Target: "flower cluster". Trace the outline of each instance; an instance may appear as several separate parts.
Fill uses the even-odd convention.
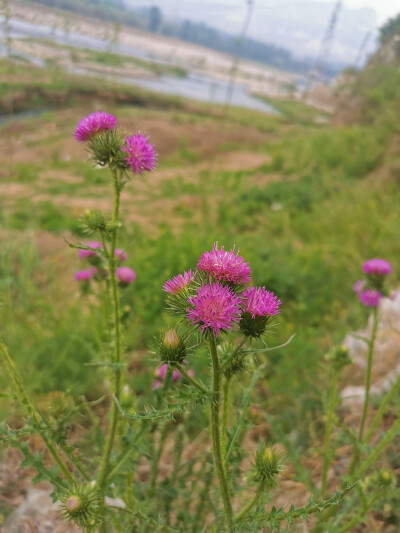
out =
[[[181,309],[189,323],[200,328],[201,332],[205,334],[211,334],[217,337],[222,333],[231,331],[237,325],[246,336],[253,337],[259,337],[264,333],[269,319],[280,312],[279,307],[281,303],[275,295],[263,287],[245,287],[250,281],[251,270],[248,263],[234,249],[227,251],[215,243],[211,251],[202,254],[197,264],[197,269],[194,273],[190,270],[181,274],[166,282],[162,288],[178,301],[182,297],[185,301]]]
[[[90,265],[89,269],[78,270],[75,274],[75,280],[87,284],[97,276],[102,277],[107,277],[108,273],[107,266],[103,254],[103,246],[101,242],[86,242],[84,248],[79,249],[78,256],[81,260],[87,261]],[[119,266],[115,272],[116,277],[122,287],[126,286],[133,282],[136,278],[136,274],[134,270],[126,266]],[[116,248],[114,253],[117,264],[127,260],[127,254],[123,249]]]
[[[122,170],[126,170],[130,167],[133,173],[142,175],[146,171],[150,172],[156,168],[157,162],[157,155],[153,144],[149,142],[149,137],[139,132],[133,135],[127,137],[116,130],[117,122],[116,117],[108,113],[96,111],[80,120],[76,128],[75,137],[79,142],[88,143],[89,148],[93,155],[93,159],[103,166],[109,164],[117,167]]]
[[[361,268],[366,275],[366,280],[359,280],[354,284],[353,289],[362,304],[367,307],[378,307],[380,300],[385,296],[389,296],[385,286],[386,276],[391,273],[392,269],[390,263],[385,260],[377,258],[374,258],[366,261]]]

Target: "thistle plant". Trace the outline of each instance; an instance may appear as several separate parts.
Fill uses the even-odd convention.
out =
[[[319,496],[316,485],[320,480],[310,480],[312,499],[302,507],[266,508],[279,488],[280,478],[289,461],[289,445],[260,438],[249,464],[250,451],[242,445],[249,426],[248,416],[253,393],[261,379],[265,378],[269,351],[286,346],[270,346],[270,335],[285,305],[269,288],[253,286],[251,267],[235,248],[228,250],[216,243],[200,256],[196,265],[164,283],[166,306],[172,316],[170,324],[155,339],[151,350],[153,382],[149,384],[145,400],[138,399],[126,382],[123,314],[121,307],[122,292],[136,280],[136,273],[129,264],[129,255],[118,241],[123,225],[120,215],[121,196],[132,179],[155,170],[157,156],[148,136],[139,133],[129,136],[117,126],[116,117],[104,112],[96,112],[82,119],[76,129],[75,138],[86,147],[92,163],[108,169],[112,194],[111,214],[91,209],[82,215],[82,225],[88,237],[82,242],[70,243],[71,248],[76,249],[81,268],[74,276],[83,297],[95,313],[101,308],[102,318],[95,329],[99,348],[96,360],[89,363],[95,372],[104,372],[111,386],[106,395],[91,402],[84,398],[71,398],[65,393],[52,393],[47,408],[40,409],[22,380],[4,343],[0,342],[0,357],[9,375],[14,395],[26,411],[25,425],[17,429],[1,424],[1,440],[20,449],[24,456],[23,466],[36,468],[37,480],[48,479],[54,487],[53,499],[59,501],[62,516],[86,533],[127,532],[241,532],[279,529],[281,523],[293,524],[298,519],[307,520],[316,515],[316,528],[324,528],[333,518],[344,532],[363,519],[366,512],[382,499],[387,487],[394,487],[393,475],[383,473],[376,479],[370,475],[371,468],[400,429],[398,420],[371,451],[367,447],[385,412],[384,408],[379,410],[370,426],[366,429],[370,375],[367,371],[367,390],[359,435],[340,425],[337,409],[339,404],[337,386],[341,370],[349,362],[347,350],[338,347],[329,354],[332,381],[327,404],[322,486]],[[354,444],[352,465],[336,493],[328,495],[329,468],[334,458],[337,433]],[[366,306],[377,300],[373,290],[386,295],[381,263],[368,266],[366,284],[360,287],[360,297]],[[82,443],[70,438],[74,420],[83,417],[88,428]],[[31,450],[28,439],[33,434],[40,434],[51,460]],[[364,509],[354,515],[348,502],[354,502],[361,490],[363,494]],[[370,373],[376,328],[375,324],[369,345]],[[394,393],[390,390],[382,405],[388,406]],[[192,433],[196,433],[196,449],[193,453]]]

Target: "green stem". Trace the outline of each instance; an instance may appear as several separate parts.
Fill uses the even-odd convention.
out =
[[[361,520],[366,514],[373,506],[378,499],[378,497],[374,496],[368,503],[367,507],[363,509],[364,510],[360,513],[359,513],[351,520],[337,532],[340,533],[347,533],[347,532],[352,530],[355,526],[359,525]]]
[[[221,440],[222,444],[221,444],[224,458],[226,455],[227,431],[227,424],[229,412],[230,392],[231,375],[225,377],[223,388],[223,406],[222,419]]]
[[[212,367],[211,376],[213,397],[211,400],[211,430],[212,446],[214,462],[216,468],[219,481],[219,485],[224,507],[225,517],[230,532],[232,530],[233,520],[233,514],[226,474],[222,459],[220,433],[220,414],[221,384],[221,376],[215,340],[214,336],[210,333],[209,338],[209,345]]]
[[[140,438],[143,434],[146,428],[143,423],[141,430],[137,433],[135,437],[129,445],[128,449],[126,451],[112,470],[106,477],[105,483],[109,483],[119,472],[124,465],[131,456],[133,452],[137,451],[135,445]]]
[[[379,456],[383,452],[387,446],[400,430],[400,418],[398,418],[390,429],[373,450],[368,456],[366,460],[360,465],[354,476],[355,479],[359,479],[363,474]]]
[[[369,403],[371,376],[372,365],[374,346],[376,335],[378,323],[378,309],[376,306],[373,310],[373,322],[372,327],[371,338],[368,344],[368,351],[367,366],[366,375],[365,396],[361,421],[359,433],[359,440],[362,441],[367,412]]]
[[[185,368],[181,365],[177,364],[176,367],[179,371],[185,378],[188,381],[197,388],[204,393],[207,394],[210,392],[196,380],[188,374],[188,373]]]
[[[159,446],[151,466],[150,477],[150,486],[151,494],[154,494],[154,491],[156,483],[158,472],[158,468],[162,453],[163,452],[166,440],[170,427],[169,423],[166,423],[162,429],[161,434]]]
[[[245,516],[250,512],[252,508],[256,506],[260,500],[263,493],[265,489],[264,484],[261,484],[257,489],[255,494],[252,500],[235,516],[235,521],[237,521],[241,519]]]
[[[330,464],[331,464],[331,457],[330,442],[332,430],[334,414],[336,399],[336,393],[338,377],[338,372],[334,370],[330,386],[328,405],[327,417],[325,430],[324,449],[324,457],[322,478],[321,497],[324,498],[326,492],[327,484],[327,476]]]
[[[111,241],[111,246],[108,258],[112,293],[113,307],[114,331],[114,352],[113,361],[116,365],[114,372],[114,395],[119,402],[121,391],[121,368],[119,364],[121,356],[120,321],[120,309],[119,296],[116,276],[115,272],[116,268],[116,264],[115,253],[117,237],[117,230],[119,218],[120,193],[118,175],[116,170],[110,165],[113,181],[114,202],[112,219],[115,229],[112,234]],[[116,402],[112,401],[111,419],[106,442],[102,458],[98,479],[98,486],[103,489],[107,474],[111,452],[116,433],[119,411]]]
[[[386,412],[388,406],[396,394],[400,384],[400,375],[399,375],[389,391],[386,395],[382,401],[378,410],[365,436],[364,441],[366,443],[368,443],[379,425],[383,417]]]

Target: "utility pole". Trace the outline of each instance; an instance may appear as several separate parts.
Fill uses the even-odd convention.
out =
[[[354,64],[356,67],[361,66],[361,62],[364,56],[365,51],[372,35],[372,31],[371,30],[367,32],[362,41],[359,49],[355,59]]]
[[[323,80],[324,72],[331,50],[333,43],[335,31],[342,6],[342,0],[339,0],[335,5],[324,36],[322,40],[318,55],[314,67],[309,74],[303,98],[305,100],[315,81],[319,79]]]
[[[254,10],[255,4],[255,0],[246,0],[247,7],[247,11],[246,15],[240,35],[238,38],[237,43],[236,50],[233,56],[232,65],[230,72],[230,76],[227,89],[225,101],[225,112],[224,114],[226,119],[231,103],[231,101],[235,85],[238,68],[240,60],[240,54],[242,45],[245,38],[247,34],[248,29]]]

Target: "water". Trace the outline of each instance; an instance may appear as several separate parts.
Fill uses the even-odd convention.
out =
[[[228,86],[226,81],[217,80],[209,76],[191,73],[185,78],[181,78],[164,75],[153,79],[116,76],[104,76],[130,85],[139,86],[156,92],[189,98],[199,101],[220,104],[225,103]],[[10,19],[11,38],[32,38],[45,39],[60,44],[100,51],[109,51],[109,43],[100,39],[74,33],[69,33],[67,37],[64,31],[57,28],[53,29],[47,26],[33,24],[14,19]],[[231,105],[260,111],[266,113],[275,114],[279,113],[276,109],[264,102],[248,94],[246,86],[241,84],[236,84],[231,99]],[[115,52],[122,55],[161,62],[166,62],[161,58],[155,57],[140,49],[118,43],[114,48]],[[45,62],[27,54],[18,54],[38,66],[43,67]],[[87,75],[93,75],[93,73],[81,67],[69,68],[70,72]]]

